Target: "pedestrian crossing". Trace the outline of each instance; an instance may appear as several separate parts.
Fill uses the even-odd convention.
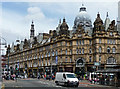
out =
[[[42,84],[48,85],[49,88],[49,86],[52,87],[63,87],[61,86],[56,86],[56,84],[52,81],[53,82],[47,81],[37,81]]]

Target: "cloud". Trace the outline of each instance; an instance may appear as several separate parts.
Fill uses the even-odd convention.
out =
[[[31,21],[34,20],[35,28],[35,35],[38,35],[38,33],[49,32],[50,29],[55,29],[56,25],[56,22],[57,20],[53,18],[49,18],[45,16],[41,9],[38,7],[27,7],[29,8],[25,8],[27,13],[28,14],[23,14],[21,13],[20,15],[20,11],[18,14],[16,11],[6,8],[8,9],[4,8],[2,10],[2,20],[3,18],[2,23],[0,29],[0,31],[5,39],[6,39],[9,44],[10,44],[16,40],[18,39],[23,40],[25,39],[23,38],[25,38],[29,39],[30,35]]]
[[[75,16],[79,13],[79,9],[81,6],[81,2],[77,3],[77,2],[59,2],[61,3],[55,2],[50,3],[36,2],[27,2],[28,4],[24,4],[23,6],[25,5],[25,8],[22,8],[21,12],[18,13],[17,8],[14,10],[15,9],[10,9],[8,8],[9,4],[7,7],[7,9],[4,9],[4,6],[2,11],[3,15],[2,19],[2,25],[0,30],[5,34],[4,36],[7,36],[6,39],[12,42],[16,39],[19,38],[29,38],[30,30],[31,21],[33,20],[34,21],[35,29],[35,34],[38,35],[38,33],[49,32],[49,30],[53,30],[57,27],[58,23],[58,21],[61,17],[61,19],[65,17],[70,29],[72,28],[74,22]],[[103,21],[106,17],[106,12],[109,11],[109,17],[112,18],[112,19],[117,17],[116,12],[117,14],[117,2],[111,3],[113,2],[108,3],[104,2],[106,3],[99,2],[101,3],[95,2],[85,2],[85,6],[87,7],[87,11],[90,16],[91,16],[93,22],[95,20],[96,16],[97,13],[100,12],[102,20],[103,18]],[[17,5],[18,7],[22,5]],[[6,35],[7,33],[9,35]],[[23,3],[18,3],[21,4]],[[4,30],[5,32],[2,31]],[[24,15],[23,13],[24,11]],[[107,8],[109,9],[106,9]]]
[[[31,7],[28,7],[27,10],[28,14],[25,16],[25,20],[28,22],[33,20],[35,23],[36,32],[38,33],[41,32],[39,33],[44,32],[49,32],[50,29],[54,29],[55,28],[56,20],[55,18],[50,18],[46,17],[42,10],[38,7],[33,7],[35,6]]]
[[[28,15],[27,14],[26,19],[31,20],[31,19],[36,20],[43,20],[45,17],[43,13],[40,8],[36,7],[30,7],[27,9]]]
[[[62,2],[81,2],[81,0],[0,0],[3,2],[11,2],[9,1],[14,2],[59,2],[57,3]],[[84,2],[113,2],[113,0],[96,0],[98,1],[94,0],[84,0]],[[120,0],[114,0],[114,2],[118,2]]]

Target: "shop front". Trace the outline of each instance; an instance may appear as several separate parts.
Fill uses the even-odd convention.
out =
[[[64,68],[65,72],[69,72],[73,73],[73,67],[66,67]]]
[[[75,72],[77,75],[84,76],[85,72],[86,74],[85,67],[85,59],[83,58],[78,58],[76,61],[76,65]]]

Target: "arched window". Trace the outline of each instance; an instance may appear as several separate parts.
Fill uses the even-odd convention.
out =
[[[65,62],[67,62],[67,58],[66,56]]]
[[[107,41],[108,45],[110,41],[109,42],[109,38]]]
[[[113,54],[114,53],[116,53],[116,48],[114,46],[112,49]]]
[[[107,64],[115,64],[116,63],[116,59],[113,57],[109,57],[107,60]]]
[[[79,50],[79,54],[81,54],[81,47]]]
[[[101,62],[101,54],[99,57],[99,62]]]
[[[93,61],[92,60],[92,57],[90,55],[89,57],[89,62]]]
[[[66,42],[66,47],[67,45],[67,40]]]
[[[67,54],[67,48],[66,50],[66,56]]]
[[[116,43],[114,39],[113,42],[114,45]]]
[[[78,47],[76,50],[76,54],[78,54]]]
[[[70,56],[70,62],[72,62],[72,58]]]
[[[62,54],[62,48],[61,50],[61,56]]]
[[[72,49],[70,49],[70,56],[72,53]]]
[[[107,47],[107,53],[110,53],[110,47]]]
[[[89,42],[90,46],[92,43],[92,41],[90,39]]]
[[[101,39],[99,39],[99,43],[101,43]]]
[[[102,51],[102,48],[100,46],[99,48],[99,53],[103,52]]]
[[[90,47],[89,51],[90,55],[92,53],[92,49]]]
[[[62,62],[62,56],[61,58],[61,64]]]
[[[82,45],[84,45],[84,40],[82,40]]]
[[[84,48],[82,48],[82,54],[84,54]]]
[[[79,40],[79,44],[81,45],[81,40]]]
[[[56,55],[58,55],[57,49],[56,51]]]
[[[78,45],[78,39],[76,42],[76,45]]]
[[[52,56],[54,56],[54,50],[52,53]]]
[[[70,46],[72,46],[72,42],[70,42]]]

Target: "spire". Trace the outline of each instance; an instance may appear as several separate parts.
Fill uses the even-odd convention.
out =
[[[59,24],[61,24],[61,18],[59,21]]]
[[[83,2],[82,4],[82,8],[84,6]]]
[[[60,29],[64,30],[68,30],[69,27],[68,26],[65,20],[65,16],[63,19],[63,23],[60,25]]]
[[[108,16],[108,11],[106,16],[107,18]]]
[[[100,19],[100,15],[98,11],[97,17],[94,23],[94,31],[97,30],[103,30],[103,22],[101,18]]]
[[[97,18],[100,18],[100,15],[98,11]]]
[[[67,22],[65,20],[65,16],[63,19],[63,22]]]
[[[32,22],[30,32],[30,38],[33,37],[34,37],[34,24],[32,23],[34,23],[32,19]]]
[[[106,17],[104,24],[105,28],[105,31],[107,31],[110,23],[110,20],[108,16],[108,11]]]

